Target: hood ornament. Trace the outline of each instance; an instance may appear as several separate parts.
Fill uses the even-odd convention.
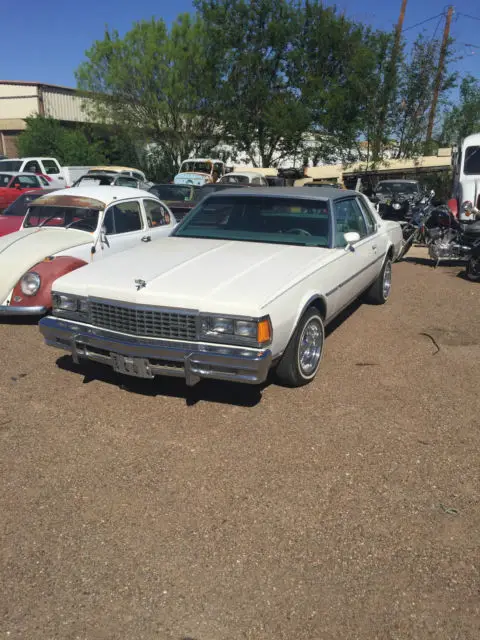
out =
[[[137,290],[137,291],[143,288],[145,288],[147,283],[142,279],[135,279],[135,282],[134,280]]]

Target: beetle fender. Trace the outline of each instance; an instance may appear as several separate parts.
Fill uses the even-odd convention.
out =
[[[22,291],[20,285],[21,277],[14,288],[11,299],[10,305],[18,307],[21,306],[44,306],[50,309],[52,307],[51,296],[52,285],[55,280],[62,276],[87,264],[86,262],[77,258],[70,256],[60,256],[45,259],[30,268],[28,272],[35,272],[41,277],[41,285],[36,295],[32,296],[26,296]]]

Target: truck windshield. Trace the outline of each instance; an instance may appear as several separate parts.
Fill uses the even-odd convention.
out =
[[[330,219],[327,201],[300,198],[224,195],[220,196],[212,196],[201,202],[172,235],[182,237],[215,239],[323,247],[329,247],[330,227]]]
[[[470,146],[465,150],[464,173],[467,175],[473,175],[480,174],[480,146]]]
[[[0,160],[0,171],[7,171],[16,172],[20,171],[22,163],[22,161],[20,160]]]
[[[210,174],[212,171],[212,163],[207,161],[196,161],[190,160],[192,161],[183,161],[180,172],[200,172]]]
[[[33,205],[29,209],[23,224],[25,228],[33,227],[52,226],[56,227],[71,228],[90,232],[94,232],[97,227],[99,214],[98,210],[82,208],[55,206],[37,206]]]

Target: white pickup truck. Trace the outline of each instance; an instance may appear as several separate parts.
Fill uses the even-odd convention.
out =
[[[48,179],[52,188],[63,188],[72,186],[74,182],[87,172],[92,167],[84,166],[78,166],[62,167],[55,158],[39,157],[26,157],[24,158],[17,158],[0,160],[0,171],[25,172],[40,174],[45,175]]]

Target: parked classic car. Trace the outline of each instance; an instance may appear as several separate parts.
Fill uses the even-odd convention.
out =
[[[220,178],[219,183],[224,184],[242,184],[254,186],[269,186],[267,181],[265,177],[262,173],[253,171],[243,171],[241,172],[232,172],[226,174]]]
[[[32,189],[22,194],[4,210],[0,217],[0,237],[19,230],[21,227],[28,208],[30,203],[42,196],[55,190],[47,189]]]
[[[184,184],[197,186],[201,186],[208,183],[215,182],[215,177],[218,179],[225,173],[225,166],[223,161],[217,159],[191,158],[182,162],[179,173],[174,178],[174,184]]]
[[[73,187],[108,186],[118,186],[136,188],[147,190],[149,190],[148,183],[142,181],[130,175],[120,173],[108,172],[95,172],[93,173],[88,173],[80,177],[73,185]]]
[[[42,315],[51,308],[51,284],[59,277],[89,263],[95,263],[122,251],[171,233],[176,222],[168,207],[148,192],[124,187],[93,187],[62,190],[41,197],[31,203],[20,230],[0,239],[0,315]]]
[[[196,204],[195,195],[198,188],[191,185],[179,185],[178,184],[155,184],[148,190],[161,200],[166,203],[174,215],[177,221],[182,220],[185,216]]]
[[[45,188],[49,186],[49,182],[41,176],[31,173],[3,172],[0,175],[0,212],[7,208],[11,203],[17,199],[20,194],[35,188]]]
[[[398,179],[399,180],[384,180],[379,182],[376,187],[374,195],[370,198],[372,202],[378,206],[378,211],[381,217],[385,219],[396,220],[404,220],[413,205],[422,199],[424,192],[418,181]]]
[[[117,166],[111,165],[113,166],[98,166],[92,167],[88,170],[88,174],[107,173],[114,173],[118,175],[120,174],[130,176],[135,178],[139,181],[144,183],[148,182],[144,172],[134,168],[129,167]]]
[[[47,344],[69,351],[77,363],[81,357],[110,365],[119,373],[148,378],[160,375],[184,377],[189,386],[206,377],[255,384],[262,383],[273,365],[281,382],[295,387],[305,384],[315,378],[324,349],[324,327],[364,291],[371,303],[384,304],[390,295],[392,265],[403,243],[400,224],[382,220],[363,195],[353,191],[274,188],[265,189],[236,189],[217,192],[204,199],[168,238],[158,240],[143,251],[135,250],[64,276],[54,284],[53,316],[42,319],[39,326]]]

